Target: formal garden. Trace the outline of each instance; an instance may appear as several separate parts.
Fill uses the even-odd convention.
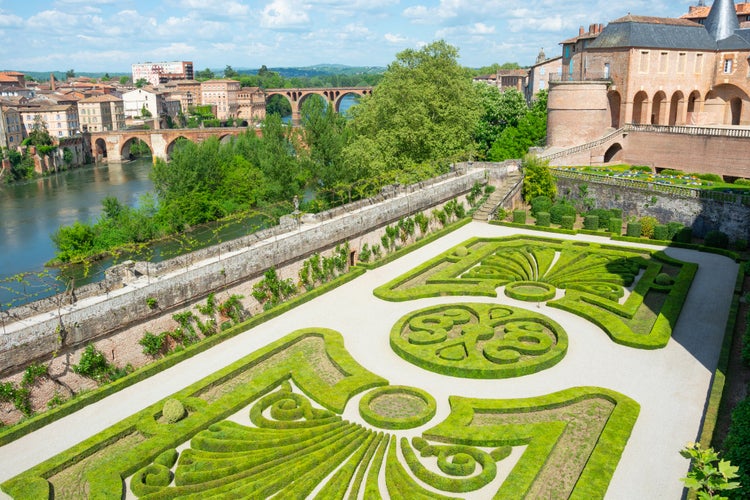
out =
[[[236,334],[248,354],[1,485],[14,498],[205,498],[209,496],[263,498],[277,495],[281,498],[602,498],[609,491],[616,496],[679,495],[688,464],[677,452],[699,434],[711,375],[695,375],[702,363],[716,364],[725,326],[715,324],[700,333],[711,360],[693,351],[690,329],[679,322],[690,291],[705,301],[705,281],[695,284],[702,265],[710,273],[731,261],[722,256],[682,250],[679,259],[667,251],[596,242],[586,238],[564,238],[486,224],[459,227],[421,250],[396,252],[401,258],[355,268],[356,280],[343,279],[322,296],[263,323],[258,318],[217,335]],[[731,285],[707,293],[732,297]],[[661,473],[643,466],[657,459]],[[681,398],[663,404],[677,390]],[[643,480],[631,481],[637,471]]]

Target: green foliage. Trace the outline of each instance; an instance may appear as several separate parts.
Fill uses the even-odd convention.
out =
[[[526,222],[526,211],[521,209],[518,209],[513,211],[513,222],[519,224],[525,224]]]
[[[549,210],[551,218],[551,222],[555,224],[561,224],[563,216],[569,216],[575,218],[577,214],[576,208],[566,200],[564,199],[562,200],[558,200]]]
[[[501,134],[493,144],[489,152],[489,159],[493,161],[503,161],[509,159],[525,157],[531,147],[544,145],[546,141],[547,117],[547,91],[541,91],[529,111],[519,119],[517,125],[504,128]]]
[[[434,162],[448,162],[469,157],[473,148],[473,133],[481,112],[478,98],[470,77],[466,70],[458,64],[458,50],[441,40],[429,44],[418,50],[408,49],[397,54],[395,62],[391,63],[371,96],[364,97],[358,106],[352,108],[353,125],[357,136],[344,153],[350,169],[357,165],[370,165],[374,172],[390,171],[394,177],[418,170],[420,166],[428,166]]]
[[[599,229],[599,225],[600,221],[598,215],[593,215],[589,214],[584,217],[583,225],[584,229],[595,231]]]
[[[739,468],[739,479],[741,483],[741,487],[733,491],[729,492],[729,496],[734,499],[748,498],[750,495],[750,397],[747,397],[738,403],[732,412],[730,429],[724,442],[725,457],[732,463]]]
[[[375,389],[369,392],[360,400],[359,409],[360,414],[365,421],[379,428],[386,429],[410,429],[424,424],[434,417],[436,410],[436,402],[430,394],[418,388],[403,386],[387,386]],[[385,414],[373,408],[373,403],[380,397],[384,396],[397,397],[401,395],[410,396],[415,399],[419,400],[421,404],[411,414],[395,416]]]
[[[264,273],[264,278],[253,286],[252,296],[266,309],[273,307],[292,295],[296,292],[296,288],[290,279],[283,280],[279,278],[275,268],[272,267]]]
[[[156,298],[152,297],[147,297],[146,300],[146,304],[149,309],[156,309],[158,306],[158,302]]]
[[[553,204],[553,200],[549,196],[545,195],[540,195],[533,198],[529,203],[531,207],[531,215],[536,217],[538,212],[549,212],[549,211]]]
[[[729,240],[728,236],[724,233],[720,231],[716,230],[711,231],[707,232],[704,238],[704,245],[719,248],[728,248],[729,244]]]
[[[613,233],[619,236],[622,234],[622,222],[623,224],[622,218],[616,217],[611,217],[608,222],[608,232]]]
[[[196,307],[201,314],[208,316],[213,316],[216,311],[215,292],[210,292],[207,297],[206,304],[204,305],[196,305]]]
[[[654,279],[654,283],[658,285],[662,285],[665,286],[673,284],[674,282],[673,278],[668,274],[662,272],[657,275]]]
[[[93,344],[88,344],[84,350],[78,364],[73,364],[73,371],[80,375],[94,379],[100,382],[104,381],[108,378],[113,367],[109,363],[103,353],[95,348]]]
[[[649,216],[645,216],[638,219],[641,226],[641,232],[640,236],[649,239],[653,238],[655,226],[659,223],[655,217]]]
[[[713,182],[722,182],[724,181],[722,176],[717,174],[709,173],[701,173],[697,174],[694,174],[694,176],[701,180]]]
[[[732,183],[739,186],[750,186],[750,179],[741,178],[738,178]]]
[[[653,232],[653,239],[658,240],[668,240],[668,228],[666,224],[655,224]]]
[[[571,230],[573,229],[575,222],[575,216],[571,215],[565,215],[561,217],[560,227],[564,229]]]
[[[241,302],[244,296],[236,294],[232,294],[223,302],[218,305],[217,309],[220,314],[231,319],[235,325],[238,324],[245,319],[246,313]]]
[[[550,225],[550,216],[549,212],[538,212],[536,218],[536,225],[538,226],[545,227],[549,227]]]
[[[539,196],[546,196],[554,200],[556,193],[556,186],[555,181],[550,171],[548,162],[532,155],[527,155],[523,157],[522,167],[524,174],[522,193],[524,200],[531,200]]]
[[[48,376],[48,366],[42,363],[35,362],[31,364],[25,369],[21,384],[23,388],[24,387],[30,387],[35,384],[38,379]]]
[[[165,401],[162,410],[162,416],[166,424],[173,424],[179,421],[185,417],[187,412],[183,404],[178,399],[170,398]]]
[[[143,348],[143,353],[153,357],[163,354],[165,347],[166,335],[162,333],[163,334],[156,335],[148,331],[147,330],[138,342]]]
[[[720,460],[718,454],[712,448],[702,449],[700,443],[690,443],[679,452],[683,457],[691,459],[692,463],[691,468],[686,477],[681,479],[687,488],[697,493],[699,500],[720,500],[728,498],[721,495],[722,492],[740,487],[740,483],[732,480],[737,478],[738,467],[725,460]]]
[[[364,243],[360,251],[359,256],[359,261],[366,263],[371,259],[373,253],[368,243]]]
[[[628,222],[626,232],[627,237],[634,237],[638,238],[641,237],[642,231],[642,227],[640,222]]]

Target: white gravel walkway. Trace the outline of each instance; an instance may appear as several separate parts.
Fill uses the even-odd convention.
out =
[[[681,260],[697,262],[700,267],[671,340],[666,348],[653,351],[634,349],[615,344],[600,329],[571,313],[501,297],[445,297],[394,303],[375,299],[371,290],[453,246],[475,236],[503,236],[521,233],[563,238],[567,237],[473,222],[447,236],[282,315],[167,370],[0,448],[0,483],[226,365],[295,330],[310,327],[328,327],[343,334],[348,352],[364,367],[396,384],[414,386],[427,390],[438,401],[438,415],[425,428],[432,427],[448,415],[448,395],[488,398],[513,398],[543,395],[576,386],[600,386],[620,392],[641,403],[641,412],[609,488],[607,499],[680,499],[683,492],[679,478],[687,474],[688,462],[677,453],[686,443],[698,437],[712,374],[718,359],[738,265],[722,256],[679,249],[666,249],[667,253]],[[414,367],[390,351],[388,337],[392,325],[404,314],[433,304],[459,301],[500,303],[529,308],[547,315],[565,327],[569,337],[569,351],[560,363],[537,374],[506,380],[471,380],[443,376]],[[348,404],[345,418],[362,423],[356,408],[359,397]],[[582,235],[568,238],[618,244],[604,238]],[[481,489],[470,498],[487,498],[489,493]]]

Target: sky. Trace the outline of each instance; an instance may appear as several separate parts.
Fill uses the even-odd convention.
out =
[[[137,0],[0,0],[0,69],[25,71],[130,72],[131,63],[192,60],[196,70],[233,68],[296,67],[320,64],[342,64],[352,66],[388,66],[402,49],[417,49],[440,38],[459,49],[459,63],[474,68],[507,62],[532,65],[541,48],[548,57],[560,55],[560,41],[577,35],[579,26],[607,22],[628,14],[679,18],[696,0],[578,0],[571,2],[552,0]]]

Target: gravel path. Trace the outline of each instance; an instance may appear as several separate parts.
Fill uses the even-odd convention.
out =
[[[348,351],[364,367],[396,384],[420,387],[434,396],[438,404],[437,416],[422,429],[431,427],[449,415],[448,395],[489,398],[513,398],[543,395],[575,386],[600,386],[620,392],[641,403],[641,412],[609,488],[607,499],[680,499],[683,491],[679,478],[686,474],[689,462],[677,453],[686,443],[697,439],[712,373],[717,363],[738,265],[722,256],[680,249],[666,249],[667,253],[681,260],[697,262],[700,266],[674,333],[667,347],[653,352],[616,345],[601,330],[581,318],[560,310],[501,297],[443,297],[396,303],[382,301],[374,297],[371,290],[445,250],[474,236],[499,236],[542,233],[473,222],[447,236],[282,315],[167,370],[0,448],[0,483],[226,365],[295,330],[310,327],[328,327],[343,333]],[[539,373],[509,380],[469,380],[443,376],[412,366],[390,350],[388,339],[391,326],[404,314],[434,304],[458,301],[503,303],[519,307],[530,307],[562,324],[569,336],[569,351],[561,363]],[[349,404],[344,418],[360,422],[356,397]],[[620,244],[600,237],[582,235],[566,238]],[[486,498],[489,492],[481,490],[470,498]],[[566,235],[546,235],[563,239]]]

